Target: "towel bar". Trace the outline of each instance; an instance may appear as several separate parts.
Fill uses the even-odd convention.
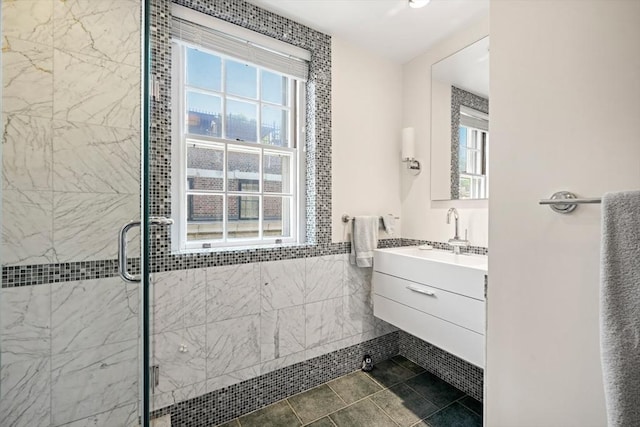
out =
[[[560,191],[553,194],[550,199],[541,199],[538,204],[545,205],[549,205],[554,212],[566,214],[575,210],[578,204],[597,204],[601,203],[601,198],[579,198],[573,193],[566,191]]]
[[[343,223],[347,223],[355,218],[350,216],[346,214],[343,214],[341,218]],[[401,219],[397,216],[394,216],[394,219]],[[382,218],[384,217],[380,216],[380,220],[382,220]],[[391,215],[393,214],[388,214]]]

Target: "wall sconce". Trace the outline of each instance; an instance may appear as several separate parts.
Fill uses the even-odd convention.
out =
[[[402,130],[402,149],[401,153],[402,158],[402,162],[407,162],[408,169],[413,171],[417,171],[416,175],[420,173],[421,169],[421,166],[419,161],[415,159],[415,131],[413,127],[407,127]]]

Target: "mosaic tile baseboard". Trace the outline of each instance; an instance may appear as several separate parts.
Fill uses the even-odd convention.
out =
[[[171,414],[172,425],[184,427],[195,427],[220,424],[322,384],[358,369],[364,354],[370,354],[375,362],[386,360],[398,354],[399,332],[396,331],[377,338],[320,356],[205,394],[153,412],[151,418]]]
[[[473,397],[479,401],[483,401],[483,380],[484,370],[465,361],[437,347],[403,331],[398,331],[399,341],[399,354],[416,363],[428,371]]]

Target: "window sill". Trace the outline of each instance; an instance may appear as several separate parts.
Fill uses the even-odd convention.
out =
[[[287,249],[303,249],[317,246],[317,245],[306,243],[282,243],[280,244],[265,244],[257,245],[235,246],[222,247],[204,248],[196,248],[172,250],[172,255],[177,255],[211,253],[227,253],[247,251],[255,250],[274,249],[286,248]]]

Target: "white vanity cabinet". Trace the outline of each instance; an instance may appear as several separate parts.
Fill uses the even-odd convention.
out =
[[[469,255],[457,255],[442,251],[423,251],[415,247],[377,249],[374,254],[373,291],[374,315],[415,336],[455,355],[477,366],[484,368],[485,352],[485,277],[487,273],[487,256]]]

